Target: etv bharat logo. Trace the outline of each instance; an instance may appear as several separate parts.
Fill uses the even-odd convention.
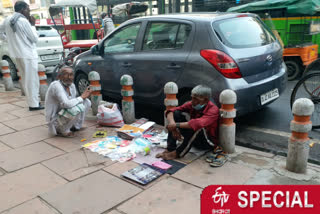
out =
[[[216,204],[220,202],[221,207],[223,207],[224,204],[227,203],[227,202],[229,199],[230,194],[227,194],[223,191],[220,192],[222,193],[218,192],[222,189],[222,187],[218,187],[215,191],[215,194],[211,197],[213,198],[213,202]]]
[[[223,191],[221,191],[222,187],[220,186],[215,190],[215,194],[213,195],[212,196],[213,202],[216,204],[220,203],[221,208],[225,205],[224,204],[228,202],[230,195],[231,194],[227,194]],[[212,214],[230,214],[230,209],[214,209],[212,210]]]

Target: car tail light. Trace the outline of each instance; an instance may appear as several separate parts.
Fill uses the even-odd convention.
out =
[[[248,17],[248,15],[244,14],[236,16],[239,18],[242,17]]]
[[[67,37],[66,36],[62,36],[62,40],[63,44],[69,43],[68,42]]]
[[[228,78],[235,79],[243,77],[235,61],[229,56],[221,51],[215,50],[200,50],[200,55],[216,68],[222,75]]]

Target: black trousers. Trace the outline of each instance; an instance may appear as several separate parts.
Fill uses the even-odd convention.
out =
[[[192,130],[194,129],[186,129],[180,128],[179,130],[181,134],[184,138],[182,144],[177,147],[176,141],[177,140],[173,138],[173,136],[171,132],[168,133],[167,145],[168,143],[167,148],[168,151],[172,151],[176,150],[178,157],[182,157],[189,152],[192,146],[195,146],[196,148],[210,150],[208,149],[213,149],[214,144],[209,138],[206,133],[206,129],[202,129],[195,131]],[[175,111],[174,114],[174,120],[177,122],[187,122],[186,118],[185,117],[182,113],[181,111]]]

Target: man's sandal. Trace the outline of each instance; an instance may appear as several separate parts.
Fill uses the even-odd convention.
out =
[[[213,150],[213,152],[208,154],[206,157],[206,162],[211,163],[212,163],[215,158],[216,160],[217,155],[222,154],[220,153],[224,153],[222,147],[218,146]]]
[[[212,163],[215,158],[216,160],[216,158],[218,154],[210,153],[206,156],[206,160],[205,158],[206,162],[211,163]]]
[[[218,154],[214,160],[209,164],[212,167],[220,167],[224,165],[225,163],[226,161],[227,163],[227,156],[228,158],[227,154],[221,153],[219,154]]]
[[[218,146],[216,146],[213,151],[214,154],[219,154],[223,152],[223,151],[222,147]]]

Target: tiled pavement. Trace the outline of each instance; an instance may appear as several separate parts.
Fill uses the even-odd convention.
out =
[[[309,164],[307,175],[298,175],[284,171],[285,158],[262,152],[241,147],[237,147],[237,152],[229,156],[229,160],[222,168],[213,168],[206,164],[203,157],[190,156],[182,160],[189,165],[172,175],[165,175],[145,187],[121,178],[121,173],[137,165],[136,163],[131,161],[124,163],[112,162],[109,158],[104,158],[81,148],[83,137],[89,142],[95,129],[95,121],[89,120],[85,122],[85,129],[77,133],[77,138],[61,138],[48,135],[43,111],[35,112],[29,112],[24,97],[20,97],[20,91],[13,92],[0,92],[0,214],[60,214],[80,214],[84,213],[97,214],[161,214],[165,213],[190,214],[200,213],[200,196],[202,189],[211,184],[320,184],[320,166]],[[114,129],[105,128],[110,136],[115,133]]]

